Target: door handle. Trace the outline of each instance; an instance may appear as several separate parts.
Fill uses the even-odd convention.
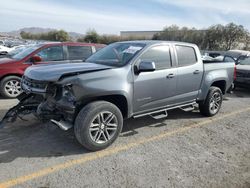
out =
[[[166,78],[169,79],[174,78],[176,76],[172,73],[169,74],[169,76],[168,74]]]
[[[200,70],[196,70],[192,73],[195,74],[199,74],[200,72]]]

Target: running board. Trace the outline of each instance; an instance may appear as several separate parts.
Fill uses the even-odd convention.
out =
[[[168,110],[177,109],[179,108],[185,111],[190,111],[194,110],[194,105],[198,103],[194,102],[190,102],[192,103],[189,103],[181,105],[170,107],[164,109],[153,111],[150,112],[137,115],[134,115],[133,118],[139,118],[144,116],[148,116],[148,115],[154,118],[155,119],[159,119],[164,118],[168,116],[167,112]]]
[[[180,107],[180,109],[186,112],[189,112],[194,110],[195,109],[194,105],[190,105],[188,106]]]
[[[159,119],[166,118],[168,115],[167,111],[165,109],[164,111],[150,114],[151,117],[157,120]]]

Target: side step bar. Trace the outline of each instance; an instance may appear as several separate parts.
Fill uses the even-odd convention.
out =
[[[182,107],[180,109],[186,112],[193,111],[195,108],[193,104],[188,106]]]
[[[194,105],[198,103],[195,102],[190,103],[176,106],[163,109],[159,110],[146,113],[133,116],[133,118],[137,118],[145,116],[149,116],[148,115],[155,119],[157,119],[166,118],[168,115],[167,111],[170,110],[179,108],[180,109],[187,112],[190,111],[194,110]]]
[[[156,113],[150,114],[151,117],[157,120],[160,119],[165,118],[169,115],[168,114],[166,110],[164,110],[164,111]]]

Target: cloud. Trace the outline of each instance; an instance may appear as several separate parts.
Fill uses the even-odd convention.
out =
[[[248,0],[202,0],[204,1],[196,0],[173,0],[175,1],[167,0],[154,0],[152,1],[163,3],[175,5],[179,7],[191,8],[195,8],[202,11],[207,10],[207,11],[203,13],[205,14],[209,11],[213,10],[215,11],[219,11],[226,14],[231,13],[250,14],[250,1]]]
[[[234,23],[243,25],[245,28],[250,29],[250,23],[248,19],[250,15],[250,0],[194,0],[151,0],[151,2],[160,3],[165,7],[169,6],[173,6],[179,9],[180,12],[185,12],[185,15],[182,15],[184,20],[189,20],[194,26],[197,25],[203,27],[207,27],[211,25],[218,24],[226,24],[230,22],[234,22]]]
[[[249,9],[250,5],[250,0],[240,0],[236,1],[230,0],[226,1],[218,0],[205,0],[201,1],[197,0],[143,0],[135,0],[132,7],[125,2],[117,9],[117,7],[113,7],[112,1],[106,1],[102,4],[103,10],[92,1],[93,6],[84,6],[84,1],[63,1],[14,0],[6,0],[1,2],[0,21],[0,29],[6,31],[17,29],[24,27],[47,27],[61,29],[83,33],[90,28],[94,28],[100,33],[114,33],[119,34],[119,31],[124,30],[160,30],[167,25],[175,24],[181,26],[185,26],[203,28],[213,24],[221,23],[225,24],[232,21],[245,25],[250,29],[250,25],[245,15],[250,15]],[[158,9],[154,9],[149,6],[149,10],[144,10],[140,3],[148,4],[153,2],[154,5],[163,5]],[[174,8],[179,9],[176,13]],[[78,2],[79,6],[75,5]]]
[[[169,24],[174,22],[178,23],[179,21],[173,18],[168,19],[164,17],[143,15],[137,15],[134,13],[127,11],[126,10],[126,14],[121,14],[120,12],[100,11],[102,12],[96,10],[75,8],[68,6],[64,6],[60,4],[48,3],[40,3],[36,1],[26,0],[21,1],[17,0],[11,0],[5,1],[1,4],[1,16],[0,20],[7,19],[11,16],[19,19],[24,23],[28,22],[33,25],[35,24],[36,26],[43,25],[45,21],[48,26],[46,27],[57,27],[66,28],[70,30],[81,32],[85,32],[89,28],[96,28],[99,32],[104,33],[110,33],[115,32],[117,33],[121,30],[141,30],[145,29],[154,30],[161,30],[164,25]]]

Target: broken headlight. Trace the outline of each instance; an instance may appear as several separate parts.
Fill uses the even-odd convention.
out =
[[[73,89],[72,88],[72,84],[67,84],[63,86],[62,91],[62,97],[64,98],[69,102],[75,102],[76,100],[76,99],[74,95]]]

